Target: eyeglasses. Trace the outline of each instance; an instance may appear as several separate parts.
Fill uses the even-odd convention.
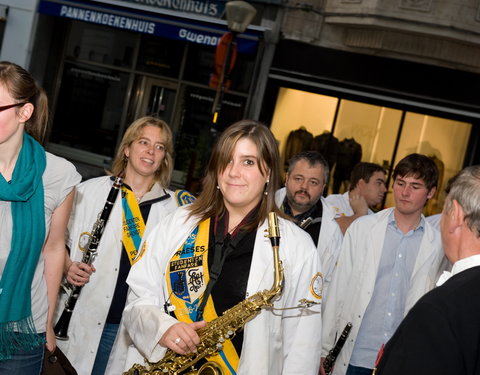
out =
[[[14,107],[18,107],[26,104],[29,102],[19,102],[21,103],[17,103],[4,106],[0,106],[0,112],[1,112]]]

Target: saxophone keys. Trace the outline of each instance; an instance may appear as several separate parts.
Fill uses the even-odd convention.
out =
[[[219,343],[216,344],[216,347],[218,351],[222,350],[223,348],[223,344],[219,342]]]

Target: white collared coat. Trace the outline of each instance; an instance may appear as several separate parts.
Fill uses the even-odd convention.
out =
[[[389,208],[372,215],[366,215],[356,220],[348,229],[345,235],[336,270],[331,283],[329,293],[324,302],[323,322],[324,326],[322,341],[322,358],[334,347],[336,337],[338,337],[348,322],[352,322],[352,328],[348,338],[338,357],[332,375],[342,375],[346,372],[362,320],[373,293],[378,268],[383,248],[389,215],[394,208]],[[444,255],[439,234],[432,226],[425,221],[424,233],[410,281],[410,288],[407,294],[404,315],[408,312],[420,297],[433,288],[438,277],[448,266],[448,262]]]
[[[329,205],[324,197],[321,197],[322,207],[322,219],[317,246],[321,261],[324,277],[324,288],[323,295],[326,296],[328,291],[329,286],[333,276],[343,239],[342,233],[335,219],[335,210]],[[278,207],[281,207],[286,195],[286,188],[284,187],[276,191],[276,203]]]
[[[82,289],[73,311],[68,331],[69,340],[65,341],[57,340],[57,344],[67,357],[80,375],[90,375],[95,359],[98,347],[117,281],[122,249],[122,211],[121,192],[119,192],[99,244],[93,264],[97,271],[91,275],[90,280]],[[68,228],[67,244],[71,250],[71,260],[76,261],[81,261],[83,254],[78,245],[80,236],[86,232],[92,232],[92,228],[105,204],[113,182],[109,175],[91,179],[80,184],[77,189]],[[148,234],[161,218],[174,210],[177,206],[173,192],[158,187],[161,195],[168,194],[164,199],[152,204],[146,224],[144,236]],[[67,296],[63,294],[59,299],[56,312],[56,322],[62,313]]]
[[[144,356],[155,362],[162,358],[166,350],[157,343],[169,327],[179,321],[164,312],[164,306],[168,293],[166,286],[166,271],[171,257],[182,245],[197,223],[195,218],[186,219],[189,210],[181,207],[159,225],[146,240],[147,249],[143,258],[134,265],[127,280],[131,289],[129,303],[125,309],[123,318],[124,324],[133,342],[128,349],[125,371],[135,363],[143,363]],[[237,374],[302,375],[317,375],[320,359],[321,337],[321,307],[320,304],[308,308],[288,310],[271,310],[263,309],[258,316],[246,324],[244,331],[244,340]],[[301,298],[314,299],[310,290],[311,280],[317,272],[321,272],[320,259],[311,238],[292,223],[279,218],[280,238],[280,256],[284,269],[284,286],[280,297],[274,301],[275,308],[296,306]],[[267,223],[265,222],[257,231],[247,289],[248,296],[272,287],[274,271],[272,246],[269,239],[264,236]],[[108,370],[107,374],[116,372]]]

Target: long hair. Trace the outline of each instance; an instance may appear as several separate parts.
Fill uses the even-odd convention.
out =
[[[284,216],[277,207],[275,203],[275,193],[280,183],[279,155],[277,143],[269,128],[258,122],[251,120],[243,120],[233,124],[222,133],[212,151],[203,182],[203,189],[199,197],[189,206],[190,212],[189,217],[198,216],[201,221],[211,217],[220,216],[224,214],[226,210],[222,194],[218,188],[217,176],[224,172],[233,155],[236,144],[241,139],[249,139],[256,145],[258,153],[258,164],[261,174],[265,176],[270,173],[269,182],[264,189],[266,194],[262,197],[259,209],[256,215],[249,224],[244,227],[245,230],[255,230],[267,217],[269,212],[274,211],[280,216]]]
[[[173,168],[173,147],[172,134],[170,129],[166,122],[157,118],[149,116],[145,116],[134,121],[127,129],[123,137],[118,149],[109,174],[116,176],[124,172],[127,163],[125,153],[126,148],[130,146],[134,141],[140,138],[143,130],[147,126],[152,126],[160,128],[165,138],[165,156],[155,174],[154,179],[164,187],[168,187],[169,186]]]
[[[44,90],[39,87],[30,73],[20,66],[14,63],[3,60],[0,64],[0,82],[7,90],[12,97],[17,103],[28,102],[34,106],[34,110],[29,120],[25,121],[25,131],[39,142],[43,142],[48,125],[49,112],[48,109],[48,99]],[[17,112],[22,109],[16,108]]]

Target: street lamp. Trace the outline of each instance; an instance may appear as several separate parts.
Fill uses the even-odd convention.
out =
[[[253,19],[256,13],[256,9],[247,2],[239,0],[226,2],[226,15],[229,32],[223,35],[217,47],[215,57],[216,72],[212,76],[210,82],[210,86],[215,87],[216,91],[212,109],[213,119],[213,124],[216,124],[222,103],[223,95],[229,84],[228,77],[235,63],[236,55],[236,35],[244,32]],[[217,68],[220,64],[220,69]]]

